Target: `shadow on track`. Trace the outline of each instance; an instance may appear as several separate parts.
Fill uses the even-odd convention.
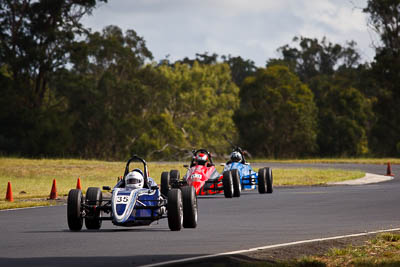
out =
[[[109,229],[91,230],[83,229],[80,231],[71,231],[68,229],[63,229],[59,231],[26,231],[21,233],[58,233],[62,232],[79,233],[85,234],[90,233],[107,233],[126,232],[138,232],[136,233],[143,232],[170,232],[170,229],[165,228],[167,229]]]
[[[153,255],[131,256],[122,256],[118,257],[114,256],[90,257],[42,257],[20,258],[6,258],[4,257],[0,258],[0,266],[38,266],[42,267],[51,266],[83,266],[87,267],[94,266],[103,266],[107,267],[112,266],[137,266],[179,259],[192,257],[203,256],[203,254],[181,255]]]

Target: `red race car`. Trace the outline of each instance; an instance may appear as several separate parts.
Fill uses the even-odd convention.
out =
[[[168,195],[168,191],[172,188],[180,188],[186,185],[193,186],[196,192],[196,195],[205,195],[216,194],[224,192],[226,197],[228,195],[233,195],[235,189],[240,187],[238,186],[234,186],[235,182],[240,184],[240,181],[233,181],[231,176],[224,179],[224,177],[217,171],[213,162],[211,154],[205,149],[201,149],[192,151],[193,154],[190,166],[184,165],[188,170],[182,179],[180,179],[180,174],[178,170],[172,170],[169,172],[163,172],[161,176],[161,193],[166,196]]]

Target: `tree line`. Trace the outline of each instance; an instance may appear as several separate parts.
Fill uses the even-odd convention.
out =
[[[155,62],[145,40],[132,29],[124,32],[117,26],[111,25],[96,33],[86,29],[80,22],[83,17],[94,12],[97,5],[107,0],[14,0],[0,0],[0,154],[30,157],[72,157],[114,159],[124,159],[134,153],[153,160],[182,159],[194,148],[204,147],[221,156],[230,152],[231,143],[243,146],[252,156],[274,158],[321,157],[398,156],[400,152],[400,54],[400,0],[369,0],[364,10],[369,16],[368,26],[380,35],[380,43],[376,47],[376,56],[372,62],[362,62],[356,43],[352,41],[342,44],[331,43],[327,38],[318,39],[301,36],[294,37],[292,43],[278,47],[279,57],[266,60],[266,67],[257,67],[253,61],[237,56],[204,53],[174,61],[167,59]]]

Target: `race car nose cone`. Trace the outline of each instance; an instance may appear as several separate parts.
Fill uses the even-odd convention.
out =
[[[195,188],[196,194],[199,194],[200,188],[201,190],[201,185],[202,183],[198,181],[193,181],[192,186]]]

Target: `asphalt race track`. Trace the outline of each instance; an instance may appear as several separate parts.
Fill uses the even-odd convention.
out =
[[[211,197],[199,197],[199,215],[198,228],[173,232],[169,230],[166,219],[147,227],[123,228],[114,226],[108,221],[103,222],[102,230],[94,231],[69,232],[66,219],[66,206],[48,207],[6,211],[0,211],[0,266],[106,266],[120,264],[120,266],[135,266],[191,257],[295,241],[400,227],[400,180],[396,177],[392,181],[376,184],[357,186],[328,186],[275,188],[274,193],[261,195],[256,191],[242,192],[241,198],[227,199],[222,195]],[[303,166],[326,168],[358,169],[377,174],[386,174],[386,165],[316,164]],[[299,165],[273,164],[276,168],[299,167]],[[400,166],[392,164],[392,170],[399,178]],[[255,164],[252,166],[266,166],[266,164]]]

